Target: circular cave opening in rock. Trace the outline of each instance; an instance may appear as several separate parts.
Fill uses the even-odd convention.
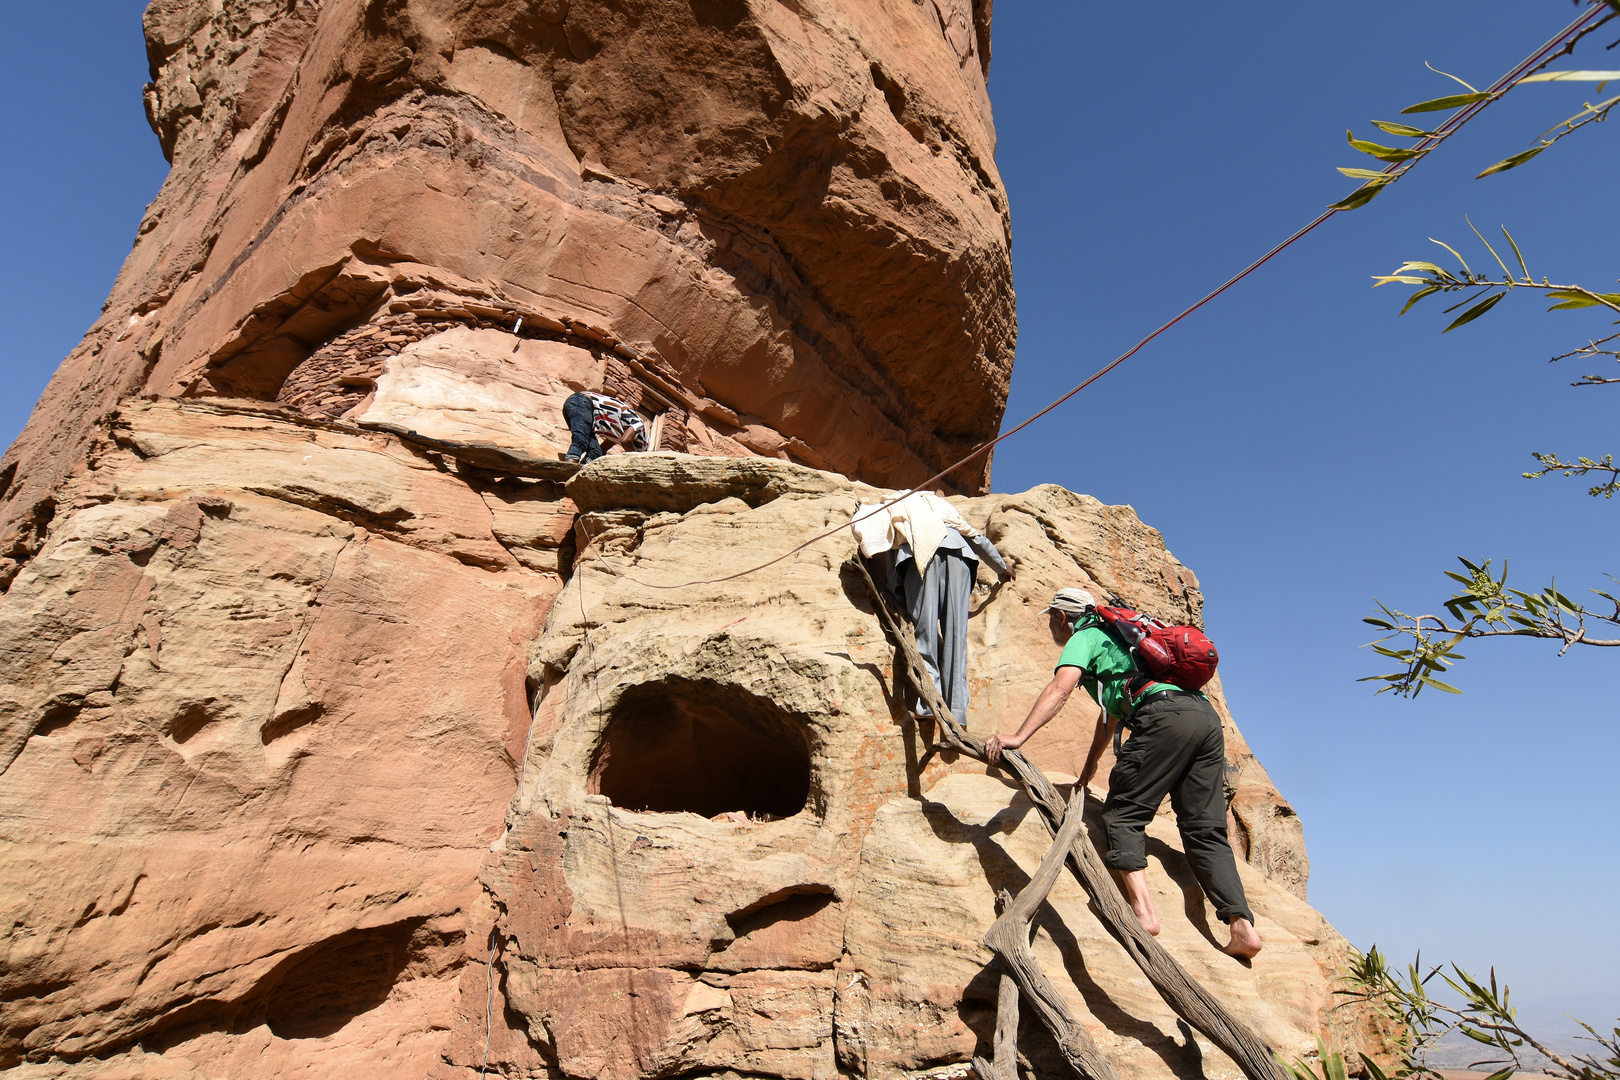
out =
[[[804,721],[771,701],[730,684],[672,677],[627,688],[613,705],[589,773],[588,790],[606,796],[616,806],[630,810],[661,812],[687,811],[709,817],[738,810],[757,820],[790,817],[806,807],[811,787],[810,746]]]

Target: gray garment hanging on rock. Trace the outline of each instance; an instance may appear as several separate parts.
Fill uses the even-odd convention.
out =
[[[970,696],[967,679],[967,631],[971,593],[978,565],[972,550],[954,530],[948,530],[947,540],[935,553],[923,574],[907,548],[901,548],[901,559],[895,568],[915,631],[915,642],[926,669],[959,724],[965,725]],[[930,715],[927,706],[918,701],[918,715]]]

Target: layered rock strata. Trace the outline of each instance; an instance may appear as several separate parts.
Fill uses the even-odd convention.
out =
[[[0,471],[0,580],[38,549],[54,495],[116,403],[132,395],[245,397],[335,416],[360,398],[382,355],[449,325],[505,329],[573,344],[617,361],[621,388],[671,416],[669,446],[695,453],[772,455],[886,484],[916,483],[997,431],[1006,396],[1015,333],[1006,201],[993,159],[994,136],[985,81],[989,55],[989,0],[812,0],[790,6],[761,0],[499,0],[154,0],[144,18],[154,82],[146,89],[147,114],[173,164],[100,318],[66,361]],[[983,490],[990,466],[982,459],[951,480],[963,490]]]
[[[473,1075],[485,1068],[531,1077],[942,1075],[984,1049],[994,1014],[983,934],[997,888],[1019,886],[1045,838],[1005,780],[927,755],[895,689],[891,649],[846,563],[854,545],[844,530],[742,581],[666,588],[743,569],[842,522],[877,489],[784,462],[665,453],[607,457],[565,483],[487,468],[354,425],[224,402],[163,401],[126,406],[68,487],[45,544],[0,603],[5,830],[0,879],[12,916],[0,982],[0,1059],[22,1076]],[[959,502],[1010,557],[1015,581],[976,591],[971,635],[974,730],[1010,729],[1044,681],[1054,652],[1038,608],[1059,584],[1094,585],[1173,618],[1198,618],[1197,582],[1130,513],[1054,488]],[[1251,970],[1224,957],[1167,818],[1153,825],[1150,870],[1172,951],[1282,1050],[1301,1053],[1363,1018],[1327,1007],[1346,945],[1303,901],[1305,862],[1297,820],[1230,726],[1234,827],[1248,857],[1243,872],[1269,948]],[[1129,1075],[1231,1076],[1220,1053],[1184,1031],[1067,883],[1060,883],[1035,945],[1049,971],[1079,980],[1070,1006]],[[1061,723],[1033,750],[1050,773],[1074,772],[1084,732]]]
[[[849,564],[853,507],[925,477],[998,429],[1013,349],[1008,233],[986,94],[989,0],[691,0],[156,0],[147,11],[148,115],[174,165],[100,319],[59,372],[0,470],[0,886],[9,921],[0,960],[0,1068],[19,1078],[194,1080],[253,1077],[961,1077],[990,1037],[995,979],[980,943],[997,889],[1019,887],[1046,843],[1027,806],[999,776],[929,753],[897,687],[892,652]],[[1298,821],[1232,725],[1216,684],[1230,751],[1232,828],[1267,950],[1251,968],[1225,958],[1166,818],[1151,827],[1150,870],[1171,951],[1285,1055],[1379,1038],[1366,1014],[1327,1006],[1347,946],[1304,901],[1308,868]],[[985,460],[953,478],[959,507],[1003,548],[1017,577],[976,590],[971,630],[974,731],[1014,728],[1056,654],[1038,609],[1057,586],[1086,584],[1175,621],[1200,619],[1198,583],[1133,512],[1052,487],[993,497]],[[1124,1077],[1233,1077],[1232,1063],[1175,1020],[1065,879],[1038,922],[1035,951]],[[562,401],[579,390],[611,392],[646,414],[658,452],[563,464]],[[1085,731],[1059,722],[1031,752],[1050,774],[1074,773]],[[1040,1076],[1060,1067],[1033,1027],[1022,1042]]]

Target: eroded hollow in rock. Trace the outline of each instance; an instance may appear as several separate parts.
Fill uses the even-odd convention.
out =
[[[589,774],[589,791],[607,796],[616,806],[639,811],[688,811],[708,817],[734,810],[774,818],[793,816],[806,806],[811,786],[810,751],[805,722],[769,700],[725,683],[673,677],[625,689],[613,706]]]

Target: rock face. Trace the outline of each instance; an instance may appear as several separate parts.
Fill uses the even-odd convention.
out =
[[[859,503],[925,477],[998,427],[1014,333],[1004,203],[990,154],[988,0],[640,3],[635,0],[156,0],[145,19],[154,72],[147,110],[175,165],[107,306],[0,465],[0,888],[9,922],[0,961],[0,1068],[19,1078],[432,1077],[960,1077],[991,1036],[995,979],[981,944],[997,889],[1020,887],[1046,842],[1027,805],[1000,776],[925,752],[843,528]],[[1168,818],[1150,829],[1150,873],[1171,951],[1285,1055],[1380,1040],[1367,1015],[1327,1006],[1347,945],[1304,901],[1308,869],[1299,822],[1242,740],[1215,685],[1228,737],[1233,834],[1267,949],[1251,969],[1222,956]],[[987,496],[987,462],[956,478],[958,504],[1006,553],[1016,579],[976,590],[970,636],[974,731],[1015,728],[1057,653],[1038,610],[1058,586],[1088,585],[1180,622],[1200,619],[1198,583],[1133,512],[1054,488]],[[1232,1063],[1177,1021],[1064,879],[1038,922],[1035,952],[1127,1080],[1234,1076]],[[606,390],[643,410],[660,451],[567,465],[560,404],[577,390]],[[1074,774],[1089,730],[1059,721],[1031,751],[1051,775]],[[1033,1027],[1021,1042],[1040,1076],[1062,1068]]]
[[[46,542],[0,603],[5,829],[0,884],[9,900],[0,1057],[24,1076],[469,1075],[489,1064],[507,1076],[914,1076],[965,1061],[989,1038],[994,983],[981,945],[996,888],[1020,886],[1046,841],[1009,784],[965,765],[928,758],[893,683],[892,652],[847,561],[854,543],[841,525],[876,489],[784,462],[662,454],[605,457],[566,484],[493,473],[348,423],[315,422],[248,405],[163,400],[126,406],[64,496]],[[1050,487],[959,502],[1008,555],[1016,580],[975,593],[972,728],[1010,730],[1045,679],[1054,651],[1038,609],[1058,585],[1094,585],[1169,617],[1198,618],[1197,584],[1131,512]],[[1365,1017],[1326,1010],[1346,945],[1303,901],[1305,862],[1297,821],[1231,726],[1234,829],[1267,950],[1251,970],[1214,952],[1209,908],[1192,883],[1168,819],[1153,826],[1150,870],[1172,951],[1285,1053],[1308,1051],[1319,1029],[1340,1040]],[[1079,980],[1070,1003],[1128,1076],[1234,1076],[1220,1052],[1185,1033],[1068,883],[1061,881],[1035,943],[1044,964]],[[1074,772],[1085,731],[1061,722],[1032,751],[1049,773]],[[834,535],[743,581],[696,584],[764,561],[828,527]],[[1033,1030],[1025,1041],[1038,1066],[1050,1049]]]
[[[118,401],[133,394],[248,397],[330,417],[349,409],[403,344],[453,326],[513,328],[589,350],[624,392],[670,414],[667,446],[702,454],[764,454],[891,485],[918,482],[998,430],[1011,367],[1015,332],[1006,199],[996,170],[988,94],[989,0],[815,0],[791,5],[749,0],[153,0],[144,20],[154,82],[146,90],[147,115],[174,165],[99,320],[63,365],[20,440],[0,462],[0,555],[18,563],[38,548],[55,489]],[[984,490],[989,465],[983,458],[952,479],[962,490]]]

